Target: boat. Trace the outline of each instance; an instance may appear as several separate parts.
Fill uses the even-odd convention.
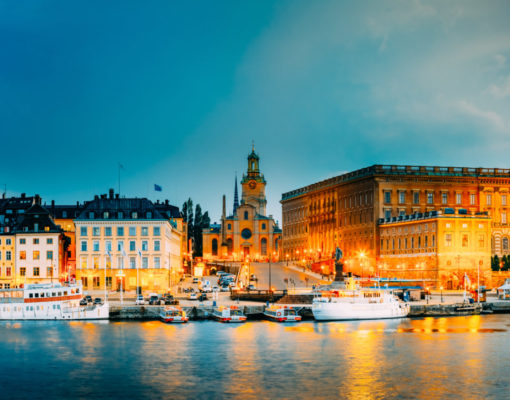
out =
[[[188,322],[189,318],[188,316],[187,318],[186,312],[181,309],[180,307],[169,306],[167,307],[166,307],[161,311],[160,316],[162,320],[163,321],[167,323],[184,323]]]
[[[301,321],[301,316],[297,313],[297,309],[291,306],[281,305],[273,305],[265,309],[264,314],[267,317],[271,320],[279,322],[297,322]]]
[[[213,318],[221,322],[238,323],[246,322],[247,318],[241,311],[238,306],[221,306],[213,310],[213,315],[212,313]]]
[[[355,285],[353,277],[351,278],[347,285],[333,286],[327,290],[318,292],[319,296],[313,299],[312,312],[315,319],[321,321],[383,319],[407,317],[410,310],[409,305],[399,300],[392,290],[387,288],[360,288]]]
[[[83,294],[81,282],[73,284],[27,284],[23,288],[7,289],[0,290],[0,320],[100,320],[109,318],[109,307],[108,303],[80,306],[80,300]]]

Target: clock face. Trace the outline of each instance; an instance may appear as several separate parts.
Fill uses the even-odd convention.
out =
[[[252,189],[254,189],[256,186],[256,182],[253,180],[252,179],[249,183],[249,187]]]

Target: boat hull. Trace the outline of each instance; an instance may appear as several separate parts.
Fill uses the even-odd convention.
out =
[[[405,318],[409,313],[409,309],[407,305],[396,303],[364,303],[320,302],[312,304],[312,312],[315,319],[321,321],[348,320],[390,319],[395,318]]]
[[[301,316],[276,316],[264,313],[264,314],[269,320],[277,322],[300,322],[301,320]]]
[[[45,304],[35,305],[24,303],[13,303],[9,304],[3,304],[0,308],[0,320],[104,320],[109,319],[109,305],[105,304],[91,307],[76,307],[70,308],[62,307],[58,308],[56,304],[49,303]]]

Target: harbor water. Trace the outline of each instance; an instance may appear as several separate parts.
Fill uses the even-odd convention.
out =
[[[287,325],[263,321],[229,325],[211,321],[193,322],[183,325],[167,325],[158,321],[144,322],[0,322],[0,385],[3,399],[100,398],[232,399],[325,398],[380,399],[391,398],[414,399],[508,399],[510,362],[510,315],[478,316],[354,322],[336,322],[320,323],[309,321]]]

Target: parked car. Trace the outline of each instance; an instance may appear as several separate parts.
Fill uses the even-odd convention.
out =
[[[190,287],[186,288],[184,288],[183,291],[185,293],[193,293],[195,291],[194,288]]]
[[[256,286],[252,284],[250,284],[247,288],[247,290],[257,290]]]
[[[197,300],[198,298],[197,294],[193,292],[194,293],[190,293],[188,297],[189,300]]]
[[[82,306],[86,306],[88,303],[88,302],[86,298],[87,297],[85,297],[81,299],[79,304]]]
[[[91,296],[90,295],[86,295],[85,298],[88,303],[92,303],[93,301]]]
[[[207,285],[208,286],[204,286],[200,289],[202,293],[208,293],[212,292],[212,290],[211,286]]]
[[[199,279],[198,277],[194,277],[192,281],[193,284],[197,284],[199,283]]]
[[[250,281],[258,281],[258,279],[255,274],[251,274],[250,279]]]
[[[201,293],[199,297],[198,295],[198,300],[200,301],[204,301],[208,299],[207,294],[205,293]]]
[[[135,304],[138,305],[144,305],[145,303],[144,299],[142,295],[138,295],[135,301]]]
[[[230,287],[227,285],[223,285],[220,290],[222,291],[220,292],[228,292],[230,291]]]
[[[173,295],[169,294],[165,294],[163,298],[164,304],[167,305],[178,305],[179,303],[179,301],[175,299]]]
[[[220,277],[224,275],[229,274],[225,271],[219,270],[216,272],[216,276],[220,276]]]
[[[102,299],[100,298],[95,298],[93,303],[96,305],[102,304]]]
[[[215,285],[213,286],[212,287],[212,292],[219,292],[220,290],[219,286]]]
[[[236,285],[234,281],[232,281],[228,283],[228,286],[231,287],[235,287]]]
[[[149,299],[149,305],[158,305],[160,304],[160,300],[158,295],[151,295]]]

